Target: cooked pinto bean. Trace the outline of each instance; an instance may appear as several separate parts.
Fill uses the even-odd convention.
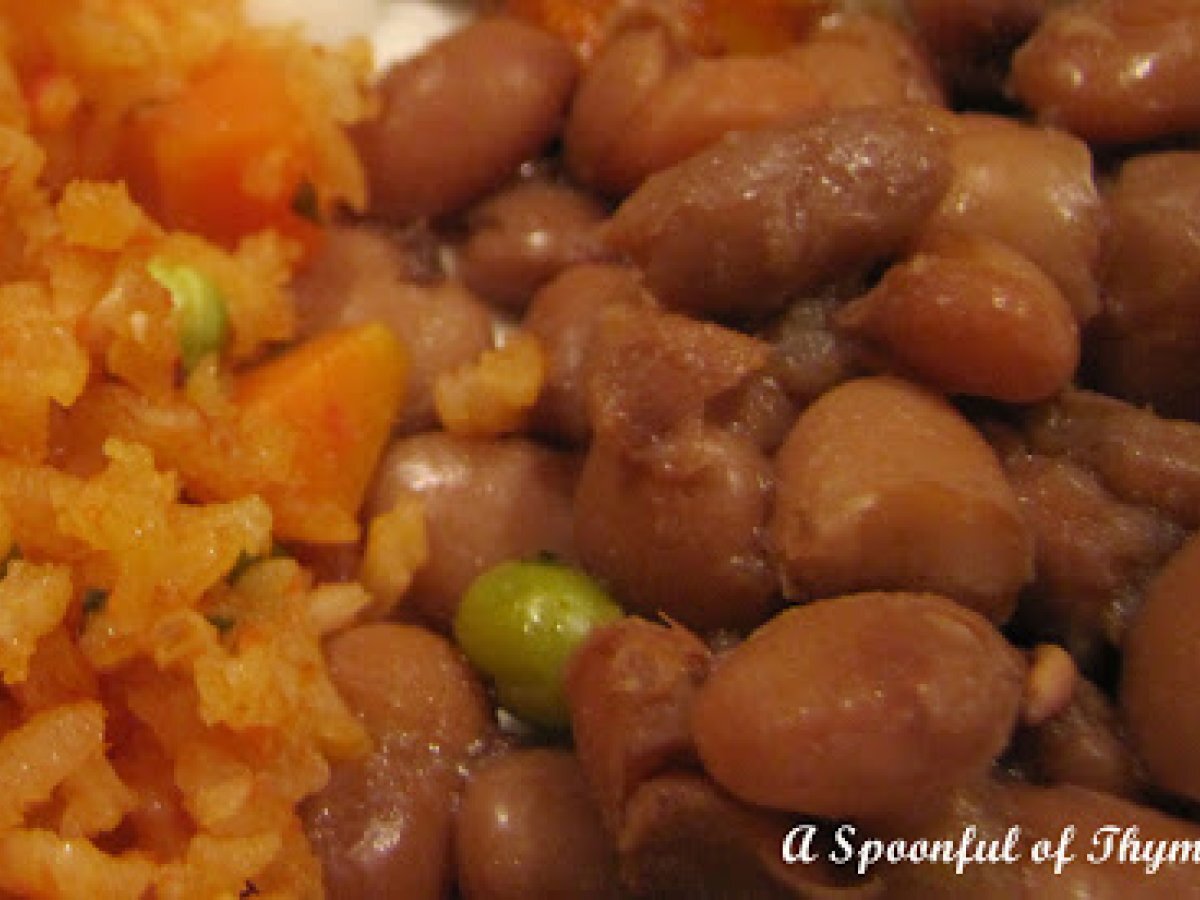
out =
[[[670,456],[677,465],[689,438],[694,437],[709,402],[738,387],[751,375],[763,369],[769,350],[765,343],[724,327],[650,309],[626,305],[610,307],[599,324],[587,371],[589,411],[597,434],[617,443],[625,452],[651,462],[655,457]]]
[[[1123,725],[1113,705],[1102,691],[1087,679],[1078,679],[1071,703],[1062,711],[1034,727],[1022,729],[1015,743],[1015,758],[1026,776],[1041,784],[1071,784],[1135,800],[1140,795],[1144,780],[1138,762],[1128,744]]]
[[[650,616],[665,615],[695,629],[750,628],[767,616],[776,603],[776,579],[767,557],[764,536],[772,478],[769,463],[749,440],[707,427],[696,436],[678,441],[679,466],[667,459],[656,465],[632,459],[610,440],[595,439],[586,459],[575,499],[575,537],[578,553],[588,569],[605,581],[627,609]]]
[[[1035,28],[1055,0],[907,0],[906,7],[920,36],[929,49],[934,60],[956,94],[969,100],[994,98],[999,96],[1008,73],[1010,54]]]
[[[1196,766],[1196,747],[1200,745],[1200,700],[1195,689],[1200,675],[1200,539],[1193,537],[1174,555],[1150,585],[1140,609],[1135,614],[1126,637],[1120,702],[1135,748],[1146,764],[1150,778],[1156,785],[1194,800],[1200,800],[1200,772]]]
[[[932,594],[858,594],[793,608],[773,618],[721,660],[697,694],[693,708],[693,735],[705,768],[719,784],[749,803],[821,816],[879,820],[902,815],[985,772],[1007,743],[1018,713],[1024,673],[1020,658],[986,619],[950,600]]]
[[[838,313],[837,322],[856,336],[877,345],[886,360],[931,385],[950,393],[972,394],[1017,403],[1037,401],[1053,395],[1072,379],[1079,357],[1079,332],[1072,310],[1054,283],[1028,259],[995,240],[976,235],[946,234],[931,240],[914,256],[890,269],[876,288]]]
[[[690,717],[691,705],[698,686],[704,679],[710,666],[710,652],[693,634],[678,626],[665,627],[633,616],[595,631],[570,659],[565,682],[576,750],[607,828],[615,835],[619,830],[628,798],[642,782],[672,767],[695,765]]]
[[[695,57],[678,47],[664,28],[632,32],[615,40],[596,61],[581,85],[566,132],[567,161],[576,177],[618,197],[631,191],[652,174],[684,160],[731,131],[749,129],[823,109],[907,102],[940,103],[941,94],[922,56],[904,32],[879,17],[836,17],[791,49],[779,54]]]
[[[547,749],[517,750],[483,763],[471,774],[457,817],[455,842],[460,890],[464,900],[616,900],[619,895],[615,849],[605,833],[577,759],[569,752]]]
[[[400,439],[386,452],[367,500],[367,515],[389,509],[399,494],[410,491],[423,501],[429,545],[429,561],[415,575],[409,597],[417,610],[439,628],[448,630],[463,591],[477,575],[499,562],[549,552],[569,559],[573,555],[571,500],[578,466],[574,458],[521,439],[491,442],[465,440],[435,432]]]
[[[364,228],[340,228],[332,230],[324,250],[294,284],[300,334],[306,336],[334,328],[378,320],[389,326],[405,344],[409,352],[408,393],[397,429],[406,433],[431,427],[436,422],[431,391],[437,375],[472,361],[493,344],[492,316],[485,305],[456,281],[418,282],[411,277],[419,263],[406,258],[400,245],[385,233]]]
[[[1150,404],[1162,415],[1200,419],[1200,373],[1194,363],[1200,348],[1200,311],[1195,300],[1200,294],[1200,152],[1172,152],[1137,156],[1124,164],[1108,197],[1111,222],[1103,278],[1107,304],[1088,340],[1089,358],[1095,384],[1104,391],[1139,404]]]
[[[602,203],[588,194],[564,184],[535,179],[521,181],[495,195],[471,210],[467,222],[469,235],[459,254],[458,271],[468,287],[489,301],[510,309],[522,310],[538,288],[569,266],[596,257],[600,252],[596,226],[607,213]]]
[[[607,238],[612,247],[631,256],[644,269],[648,288],[668,307],[696,314],[747,319],[778,311],[788,300],[897,252],[940,200],[951,176],[943,139],[926,114],[905,108],[869,108],[828,113],[812,120],[728,135],[714,146],[647,181],[615,212]]]
[[[924,590],[944,593],[1002,623],[1011,614],[1017,592],[1032,576],[1032,541],[994,453],[974,428],[940,397],[899,379],[883,376],[850,381],[826,393],[802,414],[776,458],[778,495],[771,529],[789,587],[799,596],[816,597],[867,589]]]
[[[985,234],[1010,245],[1042,268],[1057,283],[1081,323],[1090,319],[1099,308],[1096,283],[1104,210],[1093,179],[1091,154],[1086,144],[1061,131],[1024,125],[1014,120],[980,114],[962,114],[953,119],[951,151],[954,177],[929,225],[931,229],[956,229]]]
[[[1016,94],[1044,120],[1063,127],[1094,143],[1142,141],[1200,128],[1200,99],[1193,88],[1200,78],[1200,11],[1192,0],[1089,0],[1064,5],[1050,13],[1013,59],[1012,84]]]
[[[1004,455],[1005,468],[1036,541],[1036,573],[1034,582],[1023,594],[1016,619],[1023,632],[1038,639],[1060,641],[1086,670],[1094,670],[1103,659],[1102,650],[1119,645],[1130,614],[1144,590],[1146,581],[1183,540],[1183,529],[1154,509],[1121,502],[1086,468],[1065,458],[1051,458],[1021,450]]]
[[[461,778],[459,768],[490,730],[488,709],[481,684],[459,652],[444,639],[418,627],[383,623],[357,627],[332,639],[327,649],[330,670],[337,688],[363,720],[376,746],[365,759],[335,763],[328,786],[305,804],[306,829],[323,866],[327,890],[333,898],[382,898],[398,896],[423,900],[447,897],[451,878],[452,809]]]
[[[1145,863],[1138,865],[1119,852],[1123,829],[1136,829],[1136,838],[1151,847],[1165,846],[1174,841],[1193,847],[1200,838],[1200,826],[1114,796],[1070,785],[1043,788],[1014,784],[1004,787],[1011,822],[1019,826],[1029,845],[1039,839],[1060,840],[1066,828],[1074,827],[1079,842],[1076,860],[1056,875],[1055,866],[1031,864],[1028,853],[1023,853],[1022,875],[1027,896],[1055,900],[1073,900],[1084,897],[1135,897],[1168,900],[1196,894],[1194,855],[1184,860],[1167,860],[1150,876]],[[1091,861],[1085,858],[1086,852],[1094,855]]]
[[[1091,392],[1071,390],[1032,411],[1026,427],[1032,449],[1050,455],[1064,455],[1092,469],[1111,492],[1125,502],[1153,507],[1169,518],[1193,529],[1200,524],[1200,424],[1161,418],[1150,411]]]
[[[1165,863],[1152,874],[1147,874],[1147,863],[1121,852],[1121,837],[1127,828],[1146,852],[1180,841],[1185,851],[1200,837],[1200,826],[1116,797],[1074,786],[1036,787],[1019,783],[989,781],[960,792],[936,818],[904,835],[910,839],[959,841],[968,827],[977,829],[980,840],[1004,841],[1009,830],[1015,828],[1014,863],[968,865],[961,877],[941,865],[922,864],[879,867],[889,900],[951,900],[966,896],[995,900],[1030,897],[1075,900],[1079,898],[1173,898],[1195,895],[1195,864],[1188,858]],[[1057,868],[1054,856],[1036,863],[1031,853],[1036,842],[1047,841],[1052,851],[1066,835],[1070,836],[1071,861]]]
[[[522,162],[537,155],[557,135],[577,74],[577,61],[568,45],[544,31],[501,17],[481,19],[445,38],[414,59],[392,66],[380,84],[382,107],[378,117],[358,127],[354,137],[368,174],[371,214],[394,223],[439,216],[462,209],[512,176]]]
[[[693,900],[698,897],[736,897],[740,900],[864,900],[881,896],[881,885],[875,880],[849,877],[824,859],[806,864],[783,864],[779,851],[792,823],[787,816],[738,803],[701,775],[671,771],[640,785],[629,801],[626,820],[618,837],[623,877],[633,897],[661,900]]]
[[[650,306],[653,302],[646,293],[635,270],[611,265],[587,264],[570,268],[537,292],[523,320],[523,327],[538,338],[545,354],[546,375],[534,412],[534,423],[538,431],[573,444],[583,444],[592,432],[588,411],[587,362],[599,322],[610,305]]]

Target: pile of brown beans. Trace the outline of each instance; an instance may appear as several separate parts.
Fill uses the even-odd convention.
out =
[[[423,501],[430,551],[399,611],[331,639],[331,671],[377,743],[368,759],[343,763],[304,813],[333,897],[612,898],[1200,896],[1200,863],[1086,862],[1087,838],[1104,826],[1136,827],[1142,840],[1200,841],[1200,487],[1200,7],[1196,0],[909,0],[884,4],[816,2],[810,28],[777,52],[719,54],[697,48],[675,3],[626,2],[585,54],[540,22],[493,11],[382,77],[380,114],[355,134],[372,188],[369,215],[340,223],[295,288],[304,333],[376,318],[392,327],[411,351],[410,401],[375,480],[364,518],[413,493]],[[506,717],[448,635],[459,599],[476,576],[499,562],[550,553],[594,575],[629,614],[588,638],[567,671],[570,733],[543,733]],[[438,430],[433,381],[518,332],[534,336],[545,358],[545,384],[522,429],[497,439],[463,438]],[[1022,835],[1019,861],[966,868],[899,861],[860,872],[825,853],[790,865],[780,853],[786,834],[816,823],[819,843],[850,823],[857,840],[910,841]],[[1030,858],[1034,840],[1055,839],[1075,826],[1080,858],[1059,872]],[[331,578],[354,569],[353,553],[317,561]]]

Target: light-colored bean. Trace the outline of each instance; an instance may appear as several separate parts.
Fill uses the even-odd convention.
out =
[[[986,619],[950,600],[929,594],[857,594],[796,607],[776,616],[720,661],[696,696],[692,717],[695,742],[705,768],[721,786],[750,803],[812,815],[880,821],[906,814],[985,772],[1006,745],[1017,718],[1024,673],[1020,658]]]
[[[533,423],[538,432],[577,445],[585,443],[591,433],[588,405],[587,375],[591,350],[599,323],[608,307],[618,305],[649,307],[653,302],[642,286],[636,270],[613,265],[585,264],[568,269],[537,292],[523,321],[523,327],[538,338],[545,354],[546,376],[534,410]]]
[[[1131,158],[1122,167],[1107,197],[1110,221],[1102,280],[1107,302],[1089,335],[1089,356],[1098,388],[1139,405],[1152,405],[1160,415],[1200,420],[1200,372],[1194,362],[1200,350],[1200,309],[1194,299],[1200,295],[1200,151],[1148,153]]]
[[[1012,61],[1012,85],[1016,94],[1046,122],[1058,125],[1094,143],[1144,141],[1200,128],[1200,97],[1194,87],[1200,79],[1200,11],[1193,0],[1087,0],[1063,5],[1049,14]]]
[[[1054,395],[1072,380],[1080,355],[1078,327],[1070,306],[1050,278],[1024,256],[994,240],[979,235],[945,234],[929,241],[913,256],[891,268],[873,290],[838,313],[837,323],[879,350],[885,362],[940,390],[954,394],[971,394],[1014,403],[1034,402]]]
[[[961,230],[984,234],[1006,243],[1040,266],[1057,284],[1081,323],[1091,318],[1099,309],[1096,284],[1103,224],[1103,207],[1093,176],[1092,156],[1087,144],[1062,131],[1023,124],[1015,120],[969,112],[946,121],[953,136],[950,147],[954,176],[927,228]]]
[[[608,585],[625,608],[652,617],[664,615],[700,631],[718,628],[750,628],[761,622],[777,604],[777,578],[769,563],[764,538],[773,478],[769,463],[747,439],[708,427],[691,438],[677,442],[673,450],[685,461],[678,469],[638,462],[608,439],[593,440],[580,477],[574,505],[575,541],[584,564]]]
[[[576,757],[567,751],[540,748],[514,751],[481,764],[471,775],[457,815],[456,848],[459,888],[464,900],[616,900],[619,894],[615,848],[603,826]]]
[[[947,594],[1000,623],[1011,614],[1018,591],[1033,573],[1033,545],[1015,498],[995,455],[976,430],[941,397],[900,379],[884,376],[852,380],[826,393],[802,414],[776,458],[777,496],[771,534],[792,591],[801,597],[821,597],[865,589],[926,590]]]
[[[463,592],[480,573],[500,562],[548,553],[569,559],[573,556],[571,500],[579,464],[573,456],[546,448],[524,439],[492,442],[457,438],[436,431],[397,440],[385,453],[367,498],[366,515],[389,510],[401,493],[412,493],[422,501],[429,545],[429,561],[416,572],[408,597],[416,610],[438,628],[448,631]]]
[[[451,884],[453,809],[461,781],[460,768],[491,730],[490,716],[482,685],[461,654],[446,640],[422,628],[388,623],[356,627],[333,638],[327,648],[330,671],[336,686],[366,726],[376,746],[366,758],[335,763],[328,786],[304,805],[305,828],[323,865],[328,894],[336,900],[403,897],[415,900],[437,900],[448,895]]]
[[[306,268],[294,285],[299,329],[302,336],[376,320],[387,325],[405,345],[409,354],[408,391],[396,430],[407,433],[432,427],[436,422],[431,388],[437,376],[471,362],[493,345],[493,327],[491,311],[457,280],[419,280],[421,262],[404,253],[404,247],[384,232],[366,228],[332,228],[323,253]]]
[[[568,44],[541,30],[503,17],[484,18],[448,36],[412,60],[394,65],[380,84],[382,107],[377,117],[357,127],[355,141],[368,173],[371,215],[400,224],[423,217],[437,217],[460,210],[514,176],[521,163],[539,154],[558,134],[577,75],[577,62]]]
[[[468,237],[458,252],[457,272],[469,288],[492,303],[517,311],[523,310],[536,290],[568,266],[586,261],[600,254],[596,226],[606,214],[605,207],[599,200],[576,188],[542,179],[519,181],[471,210],[467,217]]]
[[[617,209],[606,237],[613,249],[629,255],[645,272],[647,287],[667,307],[707,317],[754,319],[779,310],[789,300],[892,255],[904,245],[941,199],[951,175],[943,137],[931,116],[922,110],[888,107],[835,111],[796,123],[731,134],[708,149],[648,180]]]
[[[1200,744],[1200,695],[1196,690],[1200,677],[1200,541],[1194,536],[1171,558],[1152,583],[1126,634],[1120,701],[1134,747],[1146,765],[1152,783],[1193,800],[1200,800],[1200,771],[1196,765],[1196,749]]]
[[[568,165],[581,180],[617,197],[629,193],[650,176],[698,152],[731,131],[751,129],[820,110],[910,102],[941,103],[941,93],[919,49],[903,31],[880,18],[868,16],[836,17],[781,54],[696,57],[676,45],[663,28],[618,37],[596,62],[584,80],[572,110],[565,137]],[[633,89],[618,93],[613,84]],[[840,73],[855,71],[852,80]]]

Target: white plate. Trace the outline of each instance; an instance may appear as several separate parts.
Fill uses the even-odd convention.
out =
[[[246,12],[251,21],[263,24],[300,24],[308,40],[329,45],[337,45],[351,38],[362,36],[370,39],[378,68],[382,69],[392,62],[415,54],[434,40],[453,30],[470,17],[472,4],[465,0],[306,0],[246,0]]]

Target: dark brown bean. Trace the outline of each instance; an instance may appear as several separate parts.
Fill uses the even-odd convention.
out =
[[[1200,11],[1192,0],[1089,0],[1066,4],[1050,13],[1013,59],[1012,84],[1015,93],[1045,121],[1060,126],[1092,142],[1123,142],[1142,141],[1200,128],[1200,97],[1193,88],[1200,78]]]
[[[615,212],[607,238],[612,248],[630,255],[645,272],[648,287],[666,306],[698,315],[750,319],[778,311],[788,300],[897,252],[941,199],[951,174],[943,140],[929,115],[906,108],[866,109],[833,112],[805,122],[728,135],[714,146],[648,180]]]
[[[538,338],[545,355],[546,375],[534,412],[533,424],[538,431],[571,444],[583,444],[591,434],[587,384],[588,360],[598,325],[607,307],[615,305],[650,307],[653,302],[642,286],[636,270],[611,265],[585,264],[567,270],[536,293],[523,322],[523,327]]]
[[[376,746],[366,758],[334,764],[329,784],[303,806],[306,830],[323,865],[326,888],[333,899],[402,897],[429,900],[448,896],[452,872],[452,811],[461,779],[460,768],[490,730],[490,716],[482,685],[461,654],[446,640],[422,628],[387,623],[356,627],[330,640],[327,650],[330,671],[336,686],[366,726]]]
[[[539,154],[558,132],[577,76],[577,62],[569,46],[545,31],[503,17],[483,18],[443,39],[416,58],[392,66],[380,84],[382,106],[378,117],[357,127],[354,137],[368,176],[370,214],[399,224],[423,217],[437,217],[462,209],[511,178],[522,162]]]
[[[530,749],[511,752],[481,764],[471,775],[457,815],[456,838],[458,886],[464,900],[616,900],[619,896],[615,848],[604,829],[576,757],[567,751],[547,749]]]
[[[423,503],[429,546],[429,561],[417,571],[409,596],[413,607],[437,627],[448,630],[461,596],[472,580],[486,569],[502,561],[550,553],[568,559],[573,557],[571,500],[579,466],[575,458],[520,439],[491,442],[462,439],[436,432],[400,439],[386,451],[367,499],[366,515],[388,510],[402,492],[416,495]]]
[[[1193,800],[1200,800],[1200,772],[1195,765],[1195,748],[1200,745],[1200,697],[1195,689],[1200,680],[1200,540],[1193,537],[1172,557],[1150,585],[1140,609],[1135,613],[1125,640],[1121,695],[1121,706],[1134,746],[1146,765],[1152,783]]]
[[[818,597],[869,589],[922,590],[946,594],[1001,623],[1011,614],[1018,591],[1033,574],[1033,545],[1012,490],[1005,479],[996,456],[977,431],[941,397],[896,378],[886,376],[850,381],[826,393],[802,414],[776,458],[777,498],[771,527],[773,540],[791,590],[801,597]]]
[[[1051,397],[1071,381],[1079,359],[1079,333],[1072,310],[1052,280],[1028,259],[1003,244],[982,236],[950,233],[928,240],[916,254],[891,268],[874,290],[841,310],[836,321],[854,336],[876,346],[886,363],[946,393],[977,395],[1014,403],[1027,403]]]
[[[704,766],[718,784],[748,802],[812,815],[880,820],[903,815],[984,773],[1007,743],[1015,723],[1025,674],[1019,657],[986,619],[950,600],[935,595],[875,593],[819,601],[782,612],[722,658],[696,696],[693,708],[693,734]]]
[[[641,783],[669,768],[695,763],[690,717],[692,700],[710,665],[710,652],[693,634],[678,626],[667,627],[631,616],[595,631],[571,658],[564,681],[577,753],[607,827],[614,836],[619,831],[628,798]]]
[[[1200,420],[1200,373],[1194,363],[1200,348],[1200,311],[1194,299],[1200,295],[1200,152],[1170,152],[1136,156],[1123,165],[1108,198],[1110,229],[1102,280],[1106,297],[1105,308],[1088,337],[1088,356],[1096,387],[1139,405],[1151,405],[1162,415]]]
[[[534,179],[519,182],[493,196],[471,210],[467,220],[469,234],[458,255],[458,273],[469,288],[492,303],[513,310],[523,310],[536,290],[568,266],[594,258],[600,254],[596,225],[606,216],[605,207],[596,198],[567,185]]]
[[[1015,120],[980,114],[962,114],[947,123],[953,135],[950,151],[955,175],[935,215],[929,218],[927,228],[961,230],[984,234],[1010,245],[1042,268],[1058,285],[1081,323],[1091,318],[1099,308],[1096,283],[1103,223],[1103,207],[1093,177],[1091,152],[1086,144],[1064,132],[1022,124]]]
[[[384,232],[363,228],[332,228],[323,252],[294,283],[300,334],[306,336],[330,329],[373,321],[383,322],[401,339],[410,353],[407,395],[397,430],[404,433],[430,428],[436,423],[431,389],[437,376],[472,361],[493,345],[493,317],[485,305],[455,280],[418,283],[412,279],[415,263],[405,257],[402,246]]]

